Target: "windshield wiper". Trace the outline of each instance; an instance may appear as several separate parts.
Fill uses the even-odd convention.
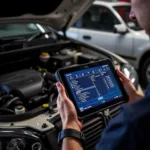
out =
[[[0,38],[0,45],[4,45],[10,43],[19,41],[18,42],[25,40],[25,38],[21,37],[16,37],[18,38],[14,37],[16,38]]]
[[[50,35],[52,37],[54,34],[53,35],[52,31],[47,31],[49,32],[41,32],[33,34],[32,36],[27,39],[27,42],[30,42],[36,39],[38,39],[46,35],[47,35],[47,37],[48,39]]]
[[[46,36],[46,38],[50,38],[54,40],[56,40],[57,37],[56,36],[52,31],[47,31],[49,32],[39,32],[32,35],[28,38],[18,37],[14,39],[10,38],[12,39],[8,39],[4,38],[0,39],[0,47],[1,49],[5,49],[5,47],[10,46],[14,44],[22,44],[22,47],[26,47],[28,43],[29,43],[34,40],[38,39],[44,36]]]
[[[20,43],[24,43],[26,40],[26,39],[21,37],[19,38],[20,37],[13,39],[4,39],[6,38],[2,39],[4,38],[0,39],[0,49],[5,49],[5,47],[10,46],[14,44]]]

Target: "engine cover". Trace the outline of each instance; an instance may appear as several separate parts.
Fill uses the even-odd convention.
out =
[[[4,87],[8,87],[11,93],[12,92],[18,94],[23,98],[28,98],[32,96],[34,96],[40,93],[41,93],[43,84],[43,80],[44,81],[40,72],[34,70],[30,70],[26,69],[27,70],[23,70],[14,72],[4,75],[0,77],[0,84],[2,88]]]

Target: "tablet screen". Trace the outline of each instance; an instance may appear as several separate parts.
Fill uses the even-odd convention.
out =
[[[78,108],[80,112],[84,112],[86,110],[96,107],[100,105],[117,99],[122,97],[123,95],[111,70],[109,66],[110,65],[104,65],[96,67],[95,67],[82,70],[78,71],[72,72],[65,74],[65,77],[67,81],[72,93],[75,100]]]

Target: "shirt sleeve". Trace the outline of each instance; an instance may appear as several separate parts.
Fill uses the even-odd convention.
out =
[[[122,112],[120,114],[110,121],[108,125],[102,134],[101,138],[99,142],[96,146],[96,150],[135,150],[137,145],[136,142],[137,142],[133,125],[132,124],[128,119],[128,115],[126,114],[124,110],[122,110]]]
[[[145,96],[150,96],[150,84],[149,84],[145,92]]]

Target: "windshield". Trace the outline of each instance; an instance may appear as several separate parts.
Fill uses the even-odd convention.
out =
[[[31,35],[37,33],[42,33],[47,32],[49,31],[47,27],[44,26],[39,24],[29,23],[27,24],[6,24],[0,25],[0,38],[6,38],[20,36],[24,36]]]
[[[119,14],[127,25],[128,27],[132,29],[137,31],[138,30],[142,30],[142,29],[139,25],[137,21],[133,21],[129,18],[129,14],[131,9],[131,6],[114,6],[114,8]]]
[[[57,36],[53,29],[49,26],[36,23],[27,23],[21,24],[17,23],[19,24],[4,24],[0,25],[0,52],[3,51],[17,50],[18,49],[25,48],[33,46],[45,44],[49,41],[49,43],[52,43],[57,41]]]

